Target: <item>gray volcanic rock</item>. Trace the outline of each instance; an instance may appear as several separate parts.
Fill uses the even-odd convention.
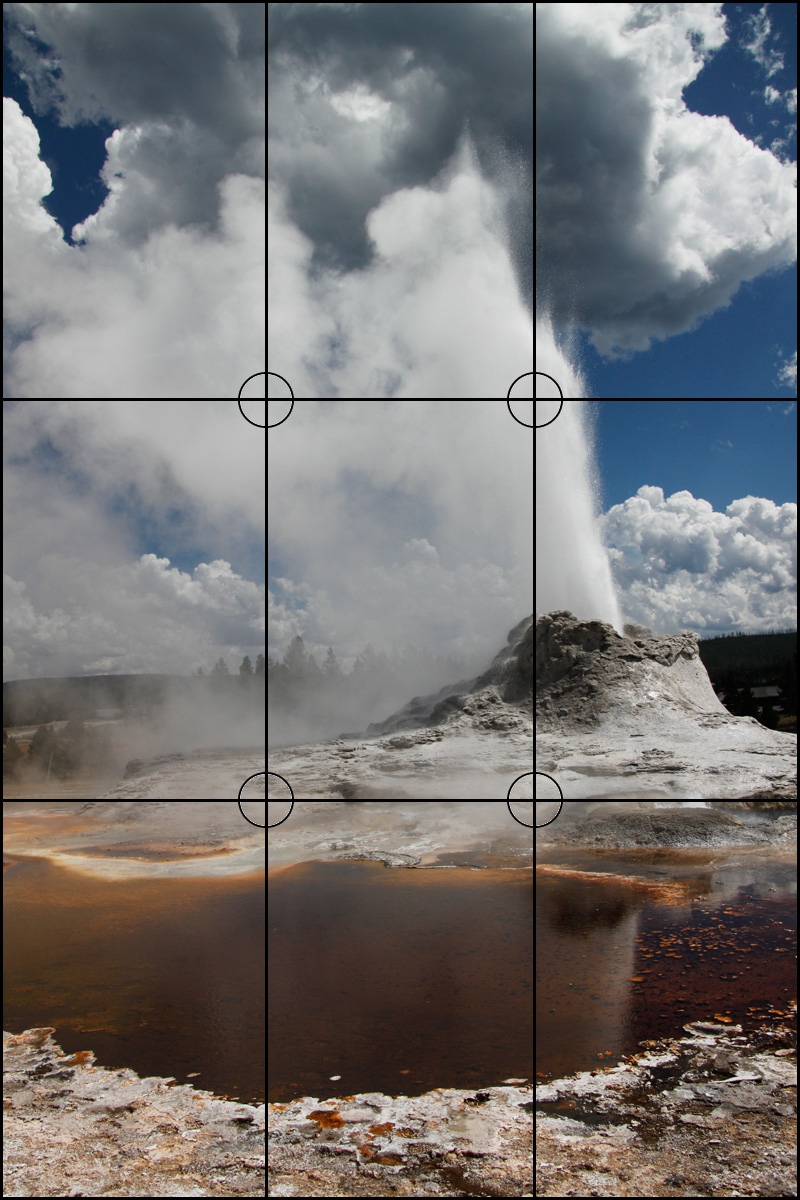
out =
[[[765,1027],[748,1034],[739,1026],[699,1021],[683,1026],[687,1036],[643,1043],[638,1053],[615,1065],[536,1086],[536,1196],[645,1196],[669,1194],[691,1196],[728,1195],[796,1195],[796,1035],[787,1026]]]
[[[740,846],[763,845],[778,849],[796,845],[797,829],[796,813],[756,823],[745,823],[735,815],[716,808],[685,808],[663,809],[626,802],[620,804],[604,803],[597,806],[581,821],[554,822],[543,831],[539,843],[574,845],[609,848],[642,847]]]
[[[639,809],[638,805],[610,803],[596,806],[581,822],[558,827],[558,822],[548,829],[548,841],[569,842],[608,847],[721,845],[736,842],[741,831],[746,828],[736,816],[714,809],[703,808],[677,809]]]
[[[611,626],[599,621],[579,621],[568,611],[557,611],[538,618],[536,626],[537,722],[538,728],[596,725],[607,712],[616,716],[650,698],[677,711],[722,714],[727,712],[715,694],[699,655],[697,639],[693,633],[658,638],[637,633],[635,637],[623,637]]]
[[[626,638],[601,621],[579,622],[570,612],[558,611],[536,619],[537,788],[541,785],[542,799],[555,798],[554,779],[564,799],[740,799],[760,796],[796,797],[796,735],[767,729],[751,717],[735,717],[718,701],[699,655],[696,637],[690,633],[660,638],[638,634]]]
[[[142,1079],[129,1069],[108,1070],[97,1066],[90,1050],[68,1055],[52,1040],[53,1028],[38,1028],[15,1035],[4,1032],[3,1126],[4,1196],[263,1196],[265,1192],[265,1108],[218,1099],[208,1092],[156,1077]]]

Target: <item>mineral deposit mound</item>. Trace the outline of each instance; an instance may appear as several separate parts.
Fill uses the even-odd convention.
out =
[[[536,652],[537,772],[550,775],[559,785],[565,798],[614,798],[748,799],[755,793],[770,797],[796,797],[796,735],[768,730],[752,717],[733,717],[717,699],[700,657],[694,633],[656,638],[640,627],[627,626],[627,637],[601,621],[580,621],[569,611],[555,611],[536,619]]]

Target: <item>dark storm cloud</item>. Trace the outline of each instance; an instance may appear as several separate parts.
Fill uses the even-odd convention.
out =
[[[728,34],[721,4],[649,4],[595,5],[536,4],[537,140],[537,305],[550,310],[557,325],[576,324],[590,330],[600,353],[647,348],[652,338],[663,338],[690,329],[700,318],[729,303],[742,282],[796,260],[796,164],[787,163],[742,136],[725,116],[703,116],[686,108],[682,91],[700,72],[705,57],[722,47]]]
[[[291,220],[313,243],[313,272],[323,267],[350,270],[364,266],[373,254],[365,223],[369,212],[396,190],[429,183],[452,157],[465,128],[469,128],[483,173],[503,187],[512,242],[512,255],[522,294],[532,309],[532,198],[530,181],[533,154],[531,4],[434,4],[394,3],[342,4],[276,4],[269,4],[269,176],[282,184]]]

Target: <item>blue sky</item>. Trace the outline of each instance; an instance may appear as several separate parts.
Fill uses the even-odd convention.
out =
[[[797,309],[797,263],[793,267],[744,283],[729,307],[708,316],[696,330],[654,343],[647,353],[634,355],[630,361],[608,362],[588,346],[584,363],[592,395],[624,397],[705,397],[710,398],[789,397],[797,394],[796,381],[781,380],[780,370],[796,351]],[[727,116],[740,133],[767,149],[776,137],[787,140],[782,155],[796,160],[796,116],[778,102],[767,104],[764,90],[769,87],[785,91],[797,85],[796,42],[797,10],[795,5],[773,4],[767,6],[773,32],[759,56],[780,52],[785,66],[766,81],[764,68],[742,44],[753,40],[752,21],[765,6],[757,4],[724,4],[723,9],[729,25],[729,39],[683,93],[688,107],[699,114]]]
[[[697,5],[636,5],[631,27],[623,28],[626,58],[618,59],[601,32],[553,12],[562,6],[537,4],[537,41],[547,42],[541,54],[562,53],[553,82],[542,81],[542,100],[552,105],[540,134],[543,186],[537,190],[537,287],[554,291],[557,327],[577,326],[570,362],[581,369],[587,390],[570,390],[569,366],[550,356],[551,373],[563,371],[565,395],[671,398],[785,398],[796,396],[796,198],[789,167],[771,169],[730,130],[787,164],[796,166],[796,6],[783,4]],[[584,126],[591,105],[599,111],[598,128],[587,132],[579,171],[557,148],[568,140],[560,116],[571,93]],[[697,77],[681,88],[692,69],[685,42],[698,37],[682,14],[685,7],[701,25],[709,53]],[[652,165],[650,139],[653,129],[659,133],[658,182],[643,184],[643,174]],[[687,110],[709,120],[704,124],[690,122],[681,111],[681,94]]]
[[[705,402],[599,401],[592,406],[595,416],[595,447],[602,488],[603,528],[612,552],[612,565],[627,616],[664,633],[687,627],[705,636],[739,629],[796,628],[797,401]]]
[[[793,399],[782,402],[752,401],[748,403],[713,402],[655,403],[650,401],[598,402],[597,450],[603,487],[604,509],[625,501],[643,484],[661,486],[666,495],[685,489],[710,502],[715,510],[723,511],[732,501],[748,495],[767,498],[779,505],[797,501],[797,404]]]
[[[40,156],[50,169],[53,180],[53,191],[42,203],[62,228],[66,240],[72,244],[71,231],[75,225],[99,210],[109,191],[99,174],[106,158],[105,141],[116,129],[109,121],[72,127],[62,127],[54,118],[53,113],[36,114],[31,106],[27,87],[14,70],[4,36],[3,57],[3,95],[17,101],[24,114],[34,122],[40,137]]]

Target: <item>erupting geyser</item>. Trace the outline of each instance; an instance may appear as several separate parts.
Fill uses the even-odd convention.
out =
[[[622,619],[613,584],[608,557],[597,526],[598,502],[588,402],[566,400],[556,420],[544,425],[558,408],[558,402],[537,401],[536,468],[536,608],[539,615],[559,609],[569,610],[581,620],[601,619],[622,633]]]

